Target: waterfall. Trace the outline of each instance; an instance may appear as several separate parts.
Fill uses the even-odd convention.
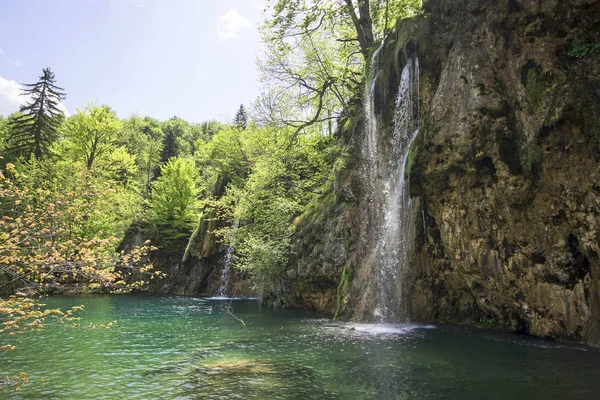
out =
[[[364,171],[367,188],[367,206],[369,217],[369,226],[366,230],[368,239],[368,255],[367,259],[375,285],[375,305],[373,313],[374,318],[381,322],[404,320],[408,319],[407,280],[410,244],[410,232],[412,221],[412,206],[405,174],[405,170],[411,144],[419,133],[419,62],[417,57],[410,58],[403,69],[396,99],[393,130],[387,136],[378,126],[375,104],[377,74],[381,47],[373,55],[365,99],[366,135],[363,150],[366,165]]]
[[[218,297],[227,297],[227,289],[229,281],[232,257],[235,249],[235,243],[237,232],[239,225],[239,220],[235,219],[232,225],[231,232],[229,238],[229,245],[225,253],[223,260],[223,267],[221,271],[220,284],[219,288],[216,293]]]

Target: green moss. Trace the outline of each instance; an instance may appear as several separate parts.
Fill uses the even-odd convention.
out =
[[[538,171],[539,167],[541,161],[542,153],[540,146],[534,143],[528,145],[521,148],[520,158],[521,160],[521,165],[525,173],[530,174]]]
[[[405,180],[409,178],[416,165],[418,161],[419,155],[422,149],[423,143],[423,139],[422,141],[423,135],[419,134],[412,143],[409,149],[408,155],[405,167],[405,174],[404,172]]]
[[[543,79],[538,73],[535,68],[530,68],[527,74],[527,82],[525,87],[528,100],[534,106],[539,104],[543,97],[545,86]]]
[[[485,317],[481,317],[478,322],[478,325],[482,325],[486,327],[492,327],[497,325],[497,321],[494,317],[490,316],[483,316]]]
[[[190,237],[183,256],[182,261],[183,262],[185,262],[191,254],[191,250],[195,243],[198,237],[200,227],[201,223],[198,223],[191,236]],[[202,218],[202,214],[199,219],[201,222]]]
[[[342,127],[343,132],[350,132],[353,130],[354,126],[354,122],[351,118],[347,118],[344,123]]]
[[[344,269],[342,273],[339,285],[338,284],[337,297],[336,311],[333,319],[336,319],[340,317],[343,307],[344,303],[344,299],[349,290],[350,286],[351,278],[350,274]]]
[[[406,50],[409,43],[414,44],[419,50],[421,54],[425,54],[431,45],[431,38],[429,34],[430,28],[430,21],[422,16],[418,16],[413,18],[399,20],[397,23],[396,38],[395,36],[394,50],[391,54],[395,57],[394,61],[398,70],[400,66],[397,63],[399,60],[397,56],[399,53]]]
[[[491,94],[491,92],[483,83],[479,83],[477,86],[479,90],[479,94],[482,96],[487,96]]]
[[[600,42],[595,42],[593,43],[572,43],[571,47],[567,54],[569,57],[579,59],[598,54],[600,54]]]
[[[332,209],[334,209],[337,203],[337,196],[333,193],[329,193],[323,197],[314,200],[306,206],[305,210],[299,217],[295,218],[293,223],[296,228],[303,224],[317,223],[326,219],[326,216],[330,214]]]

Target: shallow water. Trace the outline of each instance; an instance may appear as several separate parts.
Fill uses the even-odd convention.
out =
[[[189,297],[125,296],[55,297],[45,302],[53,307],[85,304],[82,324],[119,321],[112,329],[94,329],[50,327],[39,333],[20,336],[18,349],[0,357],[0,374],[5,375],[27,370],[31,381],[18,392],[0,392],[0,396],[11,398],[140,399],[158,398],[201,399],[510,399],[596,399],[600,392],[600,350],[593,348],[560,344],[512,335],[449,325],[429,326],[405,324],[347,324],[333,322],[319,314],[301,311],[260,309],[256,301],[248,300],[229,301]],[[226,311],[230,303],[235,316],[242,319],[246,326]]]

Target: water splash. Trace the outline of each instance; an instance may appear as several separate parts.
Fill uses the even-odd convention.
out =
[[[227,289],[229,282],[230,273],[232,256],[235,250],[235,243],[238,229],[239,225],[239,220],[235,219],[232,225],[231,232],[229,238],[229,245],[225,253],[223,260],[223,267],[221,271],[220,286],[216,293],[217,297],[222,298],[227,298]]]
[[[415,57],[409,59],[403,70],[396,99],[394,118],[394,129],[388,137],[380,132],[375,107],[377,72],[381,47],[374,53],[365,101],[366,135],[363,156],[367,164],[365,169],[367,186],[367,205],[371,226],[367,229],[371,254],[368,261],[374,274],[376,298],[373,316],[378,321],[383,322],[407,320],[408,314],[407,284],[410,240],[409,233],[412,222],[412,204],[405,175],[410,146],[419,133],[419,60]]]

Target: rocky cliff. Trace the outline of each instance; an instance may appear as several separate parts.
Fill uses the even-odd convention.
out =
[[[167,274],[163,280],[150,280],[148,290],[155,293],[165,293],[183,295],[216,295],[221,283],[221,273],[226,247],[218,241],[214,233],[215,228],[222,226],[222,222],[215,218],[213,213],[208,212],[200,218],[198,225],[189,239],[183,235],[180,239],[167,241],[161,240],[160,235],[149,233],[155,231],[146,226],[132,226],[119,248],[126,251],[136,246],[141,246],[147,239],[159,246],[159,250],[151,254],[151,260],[155,269]],[[251,282],[242,272],[232,269],[226,289],[226,295],[233,297],[250,297],[254,295]],[[145,277],[139,276],[134,279],[145,279]]]
[[[425,15],[403,22],[382,46],[376,81],[375,106],[383,143],[390,134],[401,70],[412,55],[420,58],[420,133],[412,145],[406,168],[412,204],[409,274],[401,277],[408,304],[408,318],[414,321],[446,321],[484,325],[546,337],[600,344],[600,60],[597,50],[600,39],[600,2],[596,0],[431,0],[425,3]],[[295,268],[289,272],[290,298],[296,306],[326,310],[351,319],[373,319],[374,273],[365,236],[372,219],[361,171],[366,161],[361,152],[366,119],[359,111],[352,124],[345,123],[347,142],[355,148],[353,160],[341,176],[333,198],[326,199],[321,208],[298,225]]]

